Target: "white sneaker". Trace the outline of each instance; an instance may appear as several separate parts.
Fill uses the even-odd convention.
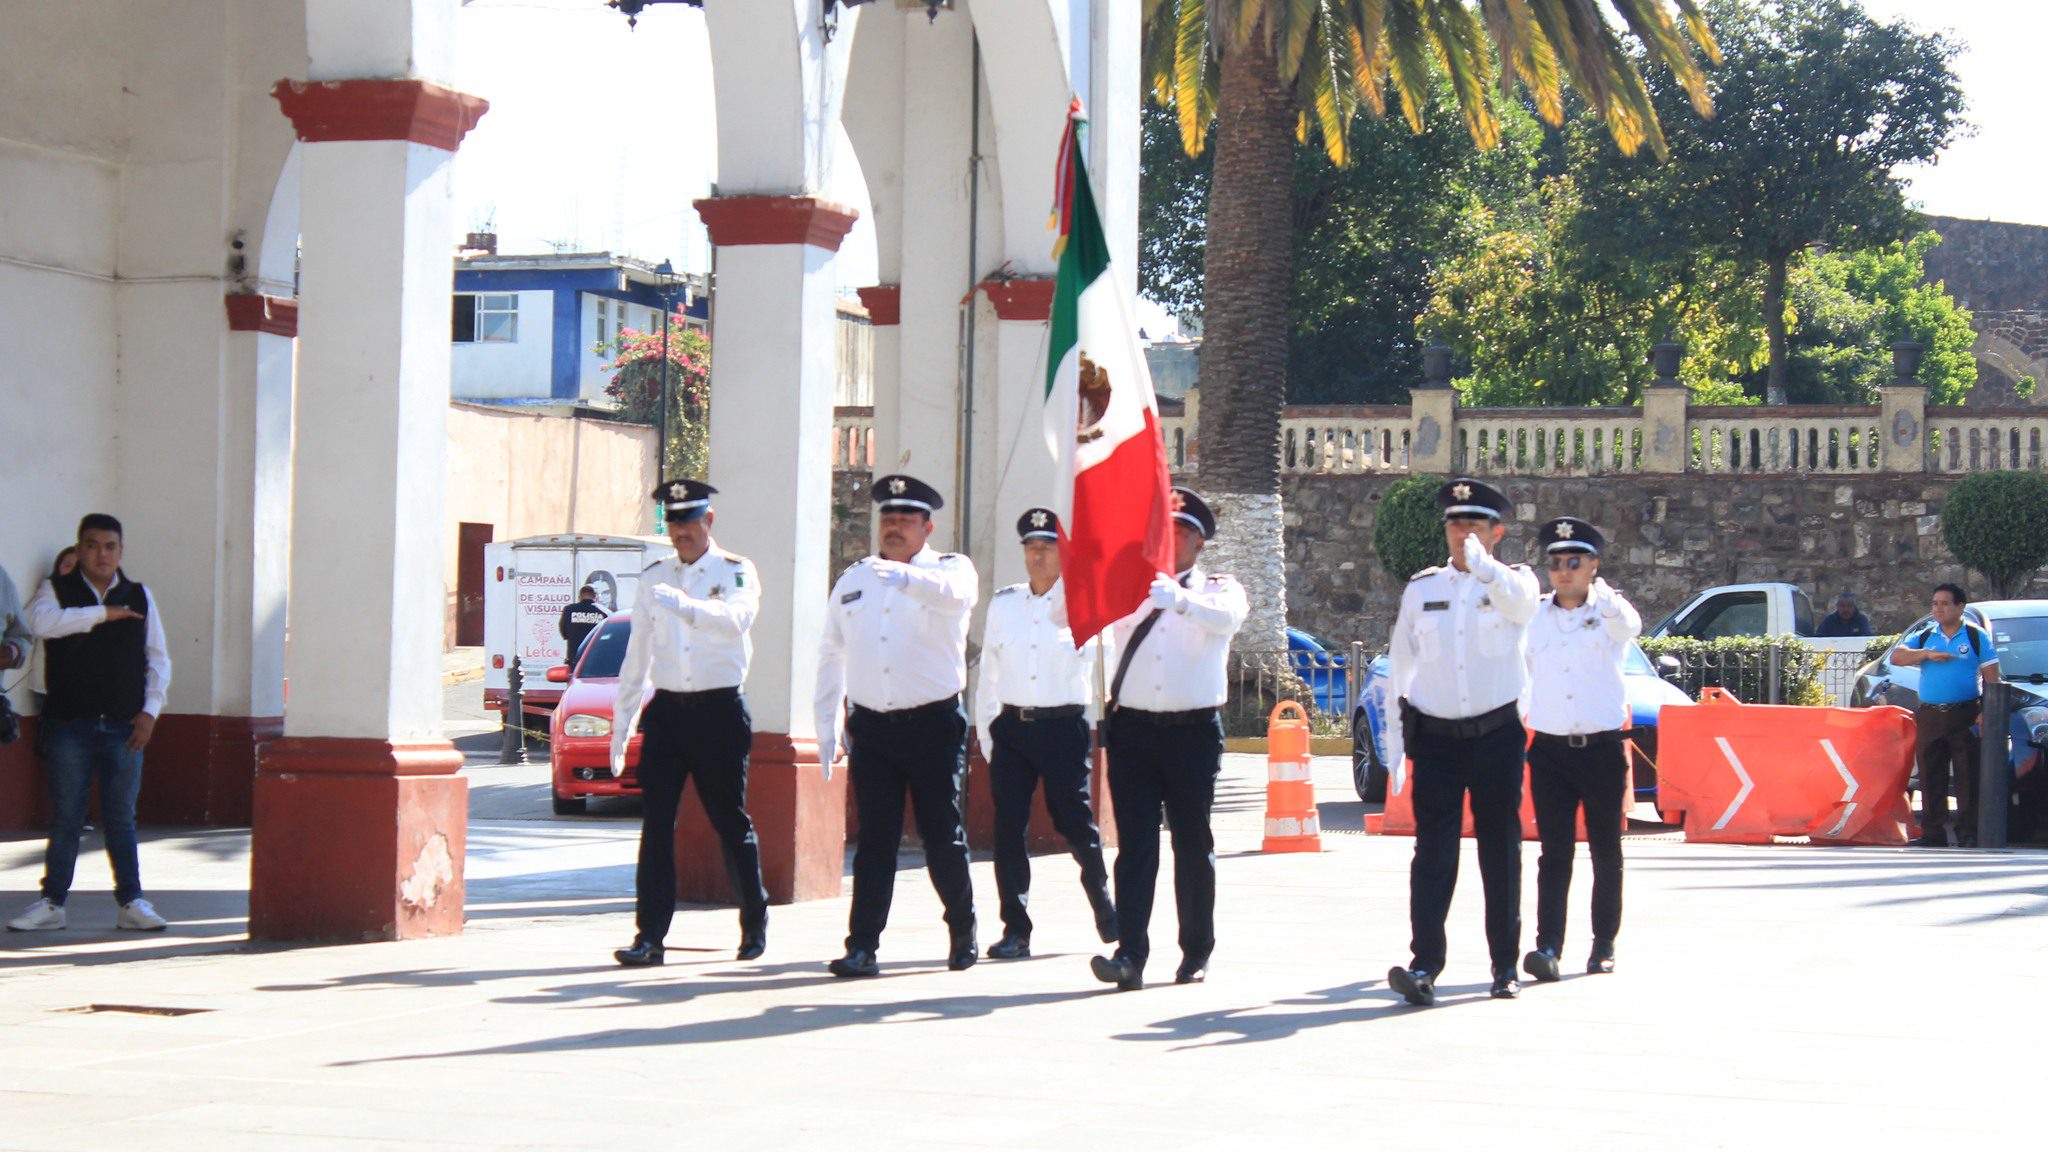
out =
[[[146,899],[139,898],[121,906],[116,925],[117,929],[144,931],[161,931],[167,927],[167,921],[157,913]]]
[[[6,926],[10,931],[36,931],[66,928],[67,921],[65,908],[46,899],[38,899],[21,915],[9,921]]]

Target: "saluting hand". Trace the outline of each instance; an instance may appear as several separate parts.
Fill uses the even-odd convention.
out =
[[[1490,583],[1493,577],[1490,555],[1475,533],[1465,536],[1463,543],[1463,556],[1467,570],[1484,582]]]
[[[1163,610],[1176,609],[1183,601],[1186,592],[1174,578],[1164,573],[1158,573],[1148,590],[1148,597],[1154,607]]]
[[[877,558],[871,564],[877,580],[885,586],[901,587],[907,583],[909,574],[909,566],[901,562],[887,560]]]

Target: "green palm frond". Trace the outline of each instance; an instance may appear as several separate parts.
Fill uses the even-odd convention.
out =
[[[1378,118],[1396,101],[1410,128],[1420,132],[1432,76],[1445,73],[1470,133],[1483,148],[1497,142],[1500,128],[1494,98],[1525,88],[1545,122],[1561,123],[1567,85],[1581,95],[1627,154],[1646,146],[1662,156],[1665,143],[1640,68],[1621,35],[1633,37],[1652,66],[1667,68],[1701,115],[1712,115],[1703,62],[1720,63],[1720,54],[1697,0],[1143,0],[1146,70],[1154,100],[1176,110],[1186,151],[1199,153],[1217,106],[1220,59],[1234,51],[1270,53],[1279,79],[1295,100],[1301,137],[1319,133],[1333,162],[1346,161],[1350,123],[1360,109]]]

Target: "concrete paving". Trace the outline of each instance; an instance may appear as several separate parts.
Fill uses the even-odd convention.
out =
[[[624,972],[608,956],[631,937],[633,806],[572,820],[546,816],[545,766],[469,768],[479,804],[468,863],[469,926],[461,937],[391,944],[279,949],[245,942],[247,836],[239,831],[154,830],[142,847],[146,879],[174,928],[159,936],[118,933],[96,840],[82,857],[71,931],[0,938],[0,1148],[823,1147],[843,1149],[1134,1147],[1660,1148],[1887,1147],[2038,1134],[2044,1109],[2032,1092],[2048,1032],[2048,853],[1692,846],[1655,831],[1629,840],[1628,914],[1616,976],[1570,978],[1507,1003],[1487,1000],[1476,867],[1468,850],[1440,1006],[1415,1011],[1384,987],[1386,968],[1405,959],[1407,840],[1332,831],[1321,855],[1258,855],[1258,759],[1231,756],[1219,827],[1219,948],[1209,983],[1119,995],[1090,980],[1084,958],[1097,949],[1070,860],[1037,861],[1035,958],[946,972],[944,928],[925,877],[906,866],[876,981],[835,982],[822,971],[845,932],[844,899],[774,909],[769,955],[753,964],[731,960],[738,929],[730,909],[690,908],[678,915],[666,968]],[[41,865],[39,840],[0,840],[0,907],[26,903]],[[1326,821],[1357,827],[1342,761],[1317,762]],[[1172,978],[1172,900],[1162,890],[1154,979]],[[984,944],[999,932],[989,864],[975,863]],[[1583,888],[1567,961],[1585,952]],[[1534,846],[1526,851],[1525,909],[1533,917]]]

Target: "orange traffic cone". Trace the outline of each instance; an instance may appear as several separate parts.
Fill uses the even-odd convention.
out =
[[[1268,720],[1269,770],[1268,799],[1263,852],[1319,852],[1321,848],[1319,818],[1314,797],[1314,786],[1310,771],[1309,728],[1305,713],[1299,704],[1291,700],[1278,703]],[[1282,714],[1292,709],[1293,719],[1282,719]]]

